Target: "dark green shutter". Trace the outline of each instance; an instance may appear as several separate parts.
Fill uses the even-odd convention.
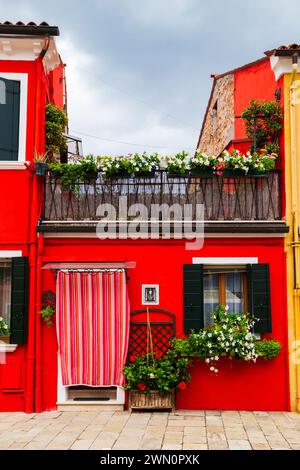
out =
[[[189,333],[193,328],[197,333],[204,325],[203,298],[203,265],[197,264],[183,265],[184,301],[184,329],[185,333]]]
[[[270,293],[270,283],[269,264],[254,264],[252,265],[248,265],[249,299],[249,311],[254,317],[258,319],[254,327],[254,332],[259,333],[268,333],[272,332],[271,312]]]
[[[28,257],[19,257],[15,258],[12,258],[12,283],[11,306],[11,342],[15,344],[24,344],[27,339],[27,329],[28,307],[28,296],[29,284],[28,261]]]
[[[2,88],[5,88],[5,99],[3,103],[0,102],[0,161],[18,161],[19,137],[20,102],[20,82],[18,81],[5,79],[0,77],[2,84]]]

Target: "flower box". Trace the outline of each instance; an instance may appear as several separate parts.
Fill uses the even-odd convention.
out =
[[[225,177],[229,178],[240,177],[246,176],[246,172],[242,170],[236,169],[224,169],[222,172],[222,176]]]
[[[8,344],[10,343],[10,336],[0,336],[0,341],[5,343]]]
[[[161,396],[158,391],[154,390],[150,391],[149,393],[145,393],[133,390],[129,390],[129,410],[136,409],[169,409],[173,410],[175,407],[175,394],[174,389]]]
[[[265,172],[260,172],[253,170],[249,170],[247,174],[248,177],[256,178],[260,178],[267,177],[267,173]]]
[[[198,168],[200,169],[192,169],[190,175],[193,177],[198,177],[202,178],[213,177],[214,175],[214,171],[212,168],[202,169]]]
[[[35,162],[34,164],[35,170],[35,174],[38,176],[44,176],[46,173],[47,167],[47,163],[43,162]]]
[[[168,178],[188,178],[189,176],[189,171],[186,171],[182,173],[168,173]]]
[[[139,172],[134,175],[135,178],[154,178],[156,173],[155,170],[151,170],[151,171],[144,172],[144,171]]]

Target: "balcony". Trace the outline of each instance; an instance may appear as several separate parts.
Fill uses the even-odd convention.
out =
[[[72,191],[66,191],[58,180],[48,175],[45,181],[45,189],[44,208],[42,220],[38,229],[42,231],[50,231],[54,229],[58,231],[76,231],[76,227],[80,227],[80,231],[93,231],[96,221],[102,219],[97,213],[98,207],[102,204],[112,204],[116,210],[117,218],[122,219],[120,215],[120,196],[127,196],[127,207],[136,204],[143,204],[150,211],[153,204],[166,204],[170,206],[177,203],[182,207],[188,203],[191,207],[193,221],[197,218],[196,210],[197,204],[203,204],[205,225],[208,229],[213,226],[220,232],[232,231],[234,226],[238,232],[257,231],[256,226],[263,227],[264,232],[286,232],[287,228],[282,220],[281,203],[281,175],[279,170],[270,171],[266,177],[239,176],[230,178],[217,175],[210,177],[172,177],[163,170],[155,172],[152,177],[124,178],[117,178],[104,180],[100,174],[97,180],[86,183],[76,182]]]

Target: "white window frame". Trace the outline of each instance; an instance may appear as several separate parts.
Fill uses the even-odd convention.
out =
[[[25,169],[26,153],[26,144],[27,122],[27,113],[28,91],[28,73],[8,73],[0,72],[0,79],[3,78],[9,80],[14,80],[20,82],[20,106],[19,129],[19,136],[18,157],[18,161],[0,161],[0,169]]]

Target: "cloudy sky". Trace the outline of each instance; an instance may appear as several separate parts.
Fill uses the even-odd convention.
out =
[[[169,154],[184,149],[194,151],[211,85],[210,73],[220,73],[261,57],[264,51],[285,43],[300,42],[299,16],[300,4],[298,0],[291,0],[287,3],[283,0],[95,0],[52,0],[48,2],[37,0],[0,0],[0,21],[46,21],[59,26],[61,35],[57,42],[62,58],[67,63],[68,101],[70,133],[82,136],[84,153],[105,154],[119,154],[136,151],[156,151]]]

